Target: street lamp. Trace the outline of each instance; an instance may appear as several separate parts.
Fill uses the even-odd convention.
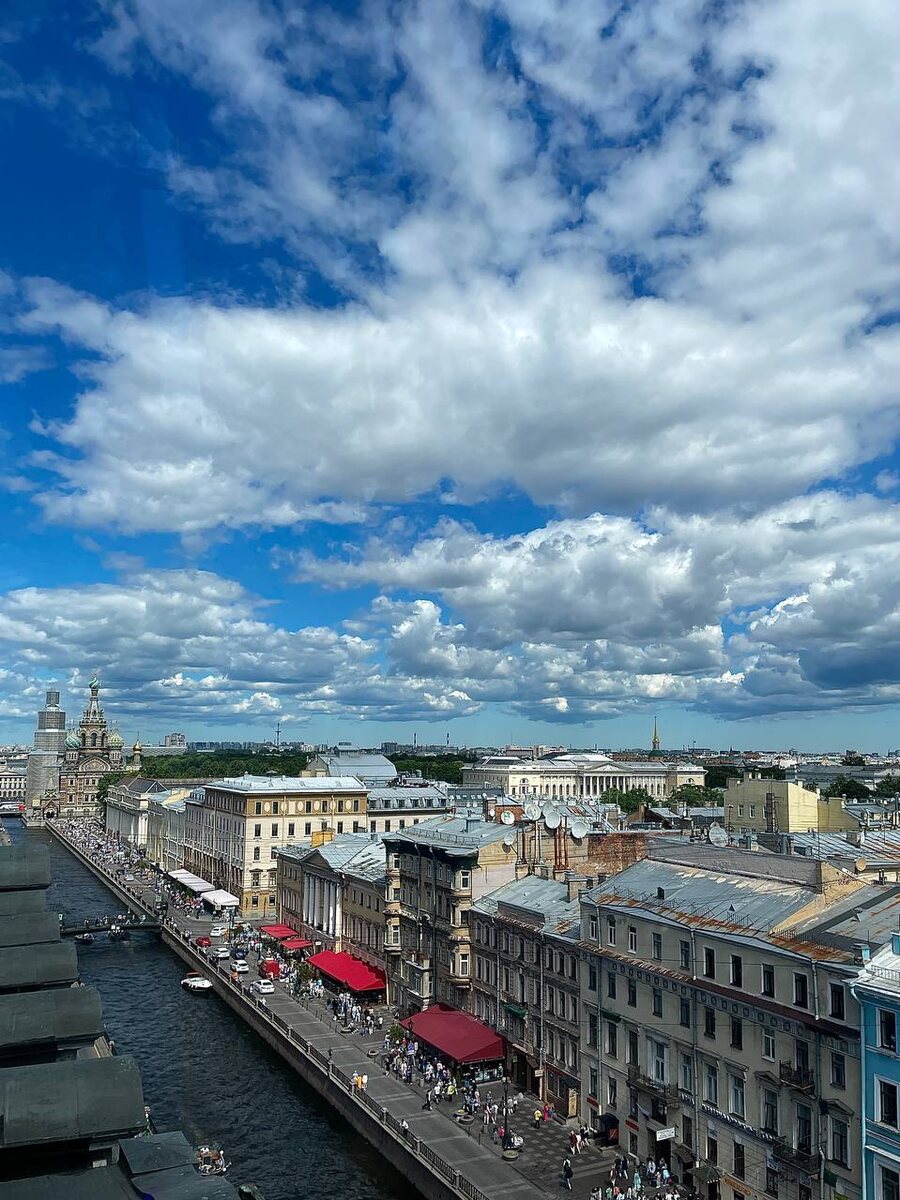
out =
[[[503,1152],[513,1149],[512,1134],[510,1126],[509,1087],[510,1079],[508,1074],[504,1074],[503,1080],[504,1090],[504,1129],[502,1143]]]

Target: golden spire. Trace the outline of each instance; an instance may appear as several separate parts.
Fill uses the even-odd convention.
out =
[[[652,749],[654,753],[659,753],[660,749],[660,741],[658,733],[657,719],[654,717],[653,733],[652,740]]]

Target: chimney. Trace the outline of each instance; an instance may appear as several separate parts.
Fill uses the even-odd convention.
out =
[[[658,886],[657,891],[657,899],[664,902],[666,893],[664,888]]]
[[[864,943],[858,943],[855,947],[857,956],[862,963],[866,964],[870,961],[871,955],[871,949],[869,945]]]
[[[567,891],[567,901],[571,902],[588,886],[590,881],[584,876],[576,873],[570,870],[566,870],[564,878]]]

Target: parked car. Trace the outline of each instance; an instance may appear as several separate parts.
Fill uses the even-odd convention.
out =
[[[244,959],[238,959],[233,962],[232,969],[239,974],[249,972],[249,965]]]
[[[257,979],[252,982],[250,986],[251,991],[259,995],[268,995],[275,993],[275,987],[272,981],[268,979]]]
[[[211,927],[210,932],[210,937],[219,937],[227,935],[227,926],[220,924],[216,924]]]
[[[230,947],[223,945],[214,948],[212,954],[215,959],[228,959],[230,956]]]
[[[236,947],[232,947],[231,952],[232,958],[236,960],[245,960],[247,956],[246,951]]]
[[[200,948],[205,948],[211,946],[211,938],[205,935],[200,935],[194,938],[194,945]]]
[[[280,979],[280,965],[275,959],[262,959],[258,965],[258,973],[261,978],[276,979]]]

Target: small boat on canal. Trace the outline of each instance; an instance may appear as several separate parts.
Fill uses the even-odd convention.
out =
[[[130,940],[130,931],[118,925],[114,925],[109,928],[108,936],[111,941],[125,941]]]
[[[79,944],[85,945],[89,945],[93,944],[95,939],[93,933],[89,932],[82,932],[84,933],[79,933],[74,936],[74,941]]]
[[[181,985],[186,991],[194,993],[204,993],[209,992],[212,988],[212,982],[198,972],[189,972],[181,981]]]
[[[224,1151],[219,1147],[201,1146],[197,1152],[197,1165],[199,1173],[204,1176],[225,1175],[229,1165],[226,1161]]]

